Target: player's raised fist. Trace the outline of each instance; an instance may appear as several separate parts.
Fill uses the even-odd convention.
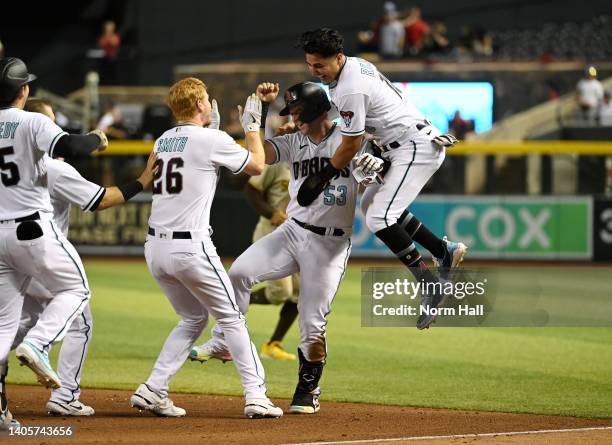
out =
[[[258,98],[263,102],[271,103],[271,102],[275,101],[279,93],[280,89],[279,84],[277,83],[263,82],[258,85],[256,91]]]

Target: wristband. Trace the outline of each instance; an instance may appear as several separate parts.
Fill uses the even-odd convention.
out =
[[[320,172],[320,176],[324,181],[328,181],[335,177],[340,171],[341,170],[336,169],[330,162],[325,165],[325,166]]]
[[[266,102],[262,102],[261,119],[260,127],[261,129],[265,129],[265,125],[267,114],[269,109],[270,103]]]
[[[125,184],[118,187],[122,194],[126,202],[143,190],[143,185],[139,181],[135,180],[126,184]]]

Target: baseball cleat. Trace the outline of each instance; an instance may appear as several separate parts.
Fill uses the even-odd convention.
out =
[[[39,350],[28,342],[22,342],[16,349],[16,356],[22,365],[28,366],[37,376],[39,383],[48,388],[56,389],[61,387],[59,376],[57,374],[50,365],[47,352]]]
[[[273,341],[264,343],[260,356],[263,359],[288,360],[296,360],[296,355],[288,352],[283,349],[279,341]]]
[[[225,363],[228,361],[232,361],[232,355],[228,352],[218,350],[211,345],[210,341],[205,343],[200,346],[194,346],[191,350],[188,358],[192,361],[198,361],[202,363],[206,362],[212,359],[217,359]]]
[[[277,418],[282,417],[283,413],[282,409],[276,406],[267,398],[253,398],[249,399],[246,399],[244,411],[245,416],[252,419],[257,418]]]
[[[6,409],[5,411],[0,412],[0,431],[6,431],[20,429],[21,425],[13,416],[10,410]]]
[[[459,266],[467,252],[468,248],[464,243],[449,241],[445,235],[442,240],[445,245],[446,251],[444,258],[433,258],[433,261],[439,272],[442,280],[448,280],[450,275],[450,270]]]
[[[289,412],[295,414],[312,414],[317,413],[320,409],[319,396],[320,398],[320,388],[318,387],[310,392],[295,392],[293,399],[290,406]]]
[[[91,416],[95,414],[95,410],[90,406],[85,405],[78,400],[74,400],[68,403],[64,402],[49,400],[46,406],[49,415],[58,416]]]
[[[158,416],[163,417],[182,417],[186,415],[186,411],[179,407],[174,406],[173,401],[167,397],[162,397],[150,390],[146,384],[141,384],[130,398],[130,403],[132,407],[136,408],[140,411],[149,411]]]
[[[435,292],[428,292],[426,288],[422,292],[420,315],[417,321],[416,327],[420,330],[428,328],[435,320],[438,315],[430,310],[433,308],[439,308],[445,304],[449,296],[440,289],[441,293]]]

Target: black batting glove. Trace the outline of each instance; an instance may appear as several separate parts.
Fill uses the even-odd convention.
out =
[[[297,197],[298,204],[303,207],[307,207],[320,195],[330,182],[340,171],[334,167],[331,163],[328,163],[322,170],[306,178],[300,187]]]

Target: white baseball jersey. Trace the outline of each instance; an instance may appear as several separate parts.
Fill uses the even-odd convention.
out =
[[[355,136],[370,132],[379,144],[385,145],[398,139],[398,135],[425,119],[420,112],[385,76],[381,74],[373,64],[362,59],[354,57],[346,57],[346,62],[341,70],[337,79],[329,85],[331,99],[341,118],[342,135]]]
[[[69,226],[69,219],[71,204],[76,205],[84,211],[91,211],[93,206],[100,198],[106,189],[83,178],[74,167],[65,162],[49,158],[46,159],[47,171],[47,184],[54,212],[54,220],[64,235],[67,235]]]
[[[44,180],[46,168],[44,154],[51,153],[58,139],[66,133],[46,116],[39,113],[27,112],[17,108],[12,107],[0,109],[0,213],[0,220],[9,220],[29,215],[37,211],[52,212],[47,186]]]
[[[165,132],[155,143],[154,149],[158,157],[157,163],[158,169],[153,184],[153,194],[151,215],[149,221],[150,227],[174,231],[208,230],[210,210],[219,176],[219,167],[225,167],[235,174],[240,173],[249,162],[251,156],[249,151],[237,144],[227,133],[190,124],[176,126]]]
[[[352,176],[352,163],[342,169],[338,177],[334,178],[321,195],[308,207],[301,207],[297,201],[298,190],[305,179],[328,164],[341,142],[341,131],[335,123],[329,134],[317,145],[307,136],[299,132],[276,137],[268,140],[275,148],[277,155],[277,162],[286,162],[290,169],[290,177],[289,188],[290,200],[287,210],[288,216],[302,222],[318,226],[340,228],[350,232],[353,224],[358,185]]]

